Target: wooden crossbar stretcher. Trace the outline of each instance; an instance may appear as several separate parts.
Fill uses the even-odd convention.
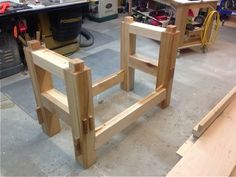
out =
[[[166,28],[155,27],[148,25],[134,22],[132,17],[126,17],[121,24],[121,66],[119,71],[96,83],[92,83],[91,74],[91,70],[84,63],[81,59],[70,59],[45,48],[41,46],[39,41],[29,41],[27,46],[24,50],[31,77],[37,106],[36,110],[39,122],[42,126],[43,131],[49,136],[53,136],[60,131],[60,125],[58,117],[71,126],[76,160],[80,162],[86,169],[96,161],[96,149],[108,141],[112,136],[121,131],[132,123],[140,116],[146,112],[151,108],[158,105],[163,108],[167,107],[170,103],[171,92],[176,60],[177,46],[179,38],[179,33],[174,25]],[[100,126],[95,128],[93,101],[93,97],[99,94],[117,84],[121,84],[121,88],[126,91],[131,91],[134,86],[134,77],[135,69],[138,69],[156,77],[156,86],[153,92],[122,112]],[[140,35],[149,38],[160,41],[160,47],[159,60],[154,62],[141,58],[136,54],[136,35]],[[67,95],[62,93],[53,87],[52,78],[51,73],[61,78],[65,83]]]

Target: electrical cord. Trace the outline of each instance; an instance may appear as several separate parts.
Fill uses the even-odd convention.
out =
[[[220,23],[220,17],[219,13],[215,10],[211,10],[213,11],[209,12],[204,22],[203,27],[204,29],[201,34],[201,42],[203,46],[206,46],[213,43],[216,39],[219,31]],[[214,19],[216,21],[214,25],[214,30],[213,30],[211,35],[209,39],[208,36],[208,35],[210,32],[211,29],[212,31],[211,24],[214,23]]]

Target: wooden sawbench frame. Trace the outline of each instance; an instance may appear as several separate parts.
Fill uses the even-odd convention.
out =
[[[31,77],[37,106],[36,110],[39,122],[42,126],[43,131],[49,136],[53,136],[60,131],[60,127],[59,118],[71,125],[74,144],[75,156],[77,161],[79,161],[85,169],[92,165],[96,160],[96,149],[109,140],[114,135],[127,127],[139,117],[152,107],[158,105],[163,108],[167,107],[170,101],[176,58],[177,46],[179,38],[179,33],[174,26],[168,26],[166,29],[145,24],[134,22],[132,17],[125,17],[125,19],[121,24],[121,70],[96,83],[92,84],[91,71],[81,59],[70,59],[49,50],[41,46],[39,41],[29,41],[27,46],[24,50]],[[128,91],[132,90],[134,86],[134,74],[135,68],[157,77],[156,86],[154,91],[127,109],[95,129],[93,101],[93,96],[97,95],[111,87],[120,83],[123,90]],[[136,55],[136,35],[140,35],[149,38],[160,41],[160,47],[159,60],[154,62],[141,58]],[[67,96],[54,88],[51,74],[58,75],[65,83]]]

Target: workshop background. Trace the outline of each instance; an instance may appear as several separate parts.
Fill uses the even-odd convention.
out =
[[[8,176],[132,176],[165,176],[175,165],[180,159],[176,152],[192,134],[192,129],[236,84],[236,0],[205,0],[201,1],[175,0],[129,0],[125,1],[119,0],[12,0],[9,1],[0,0],[0,57],[1,99],[0,109],[1,113],[1,176]],[[81,58],[92,71],[92,82],[97,81],[119,70],[120,66],[121,21],[128,15],[133,17],[134,21],[159,27],[165,28],[169,25],[175,25],[180,32],[171,101],[170,105],[164,109],[157,107],[153,108],[138,119],[135,123],[116,135],[109,141],[97,150],[97,160],[88,170],[75,161],[73,139],[70,126],[61,120],[61,132],[49,138],[42,130],[37,118],[35,98],[23,48],[32,40],[39,40],[44,47],[72,59]],[[140,71],[135,72],[135,86],[133,92],[126,92],[117,85],[93,98],[96,125],[100,125],[127,108],[152,91],[155,86],[156,78]],[[159,55],[160,42],[139,36],[137,36],[137,52],[155,62]],[[53,76],[53,85],[64,94],[66,89],[62,80],[57,77]]]

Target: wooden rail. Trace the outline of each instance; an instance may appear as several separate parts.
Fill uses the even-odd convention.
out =
[[[24,48],[25,54],[31,77],[37,106],[37,113],[39,122],[42,126],[43,130],[48,136],[52,136],[60,131],[60,127],[59,118],[71,125],[73,138],[75,155],[76,159],[86,168],[92,165],[96,160],[96,149],[109,140],[112,136],[126,128],[149,109],[159,104],[163,108],[169,105],[170,101],[177,49],[177,45],[179,34],[175,26],[168,26],[167,29],[134,22],[132,17],[125,17],[125,21],[121,23],[121,69],[117,72],[93,84],[92,85],[91,70],[79,59],[70,59],[42,47],[39,41],[28,41],[28,48]],[[127,91],[133,90],[134,84],[134,78],[135,68],[152,75],[155,76],[157,81],[155,90],[147,96],[99,127],[95,128],[93,101],[93,96],[97,95],[117,84],[121,84],[121,88]],[[152,61],[141,57],[136,54],[136,35],[139,35],[161,41],[159,61]],[[64,80],[67,94],[66,95],[56,90],[53,86],[51,74],[55,74]]]
[[[97,132],[96,133],[96,139],[95,148],[97,148],[108,141],[111,137],[125,128],[135,121],[143,114],[156,105],[165,99],[166,91],[165,89],[162,89],[155,91],[141,100],[136,103],[110,120],[99,127]]]
[[[32,55],[34,64],[46,70],[47,71],[52,73],[56,75],[61,78],[64,78],[64,74],[63,69],[65,69],[69,67],[69,63],[66,57],[62,56],[45,48],[44,48],[32,52]]]
[[[236,98],[236,87],[234,87],[217,105],[197,124],[193,129],[192,132],[194,137],[200,137],[207,129],[215,120],[225,109],[232,101],[232,100]]]
[[[123,70],[119,70],[121,71],[115,73],[110,76],[108,76],[108,77],[101,80],[102,81],[97,81],[97,82],[93,84],[93,96],[94,96],[110,88],[111,87],[124,81],[124,76],[125,72]]]
[[[142,36],[148,38],[153,39],[159,41],[161,40],[161,33],[166,31],[166,29],[161,27],[158,27],[142,23],[135,22],[131,22],[133,23],[129,25],[129,33]]]
[[[129,66],[135,69],[138,69],[146,73],[150,74],[154,76],[157,76],[158,66],[159,65],[150,60],[144,59],[143,58],[136,55],[130,55],[129,60]]]

